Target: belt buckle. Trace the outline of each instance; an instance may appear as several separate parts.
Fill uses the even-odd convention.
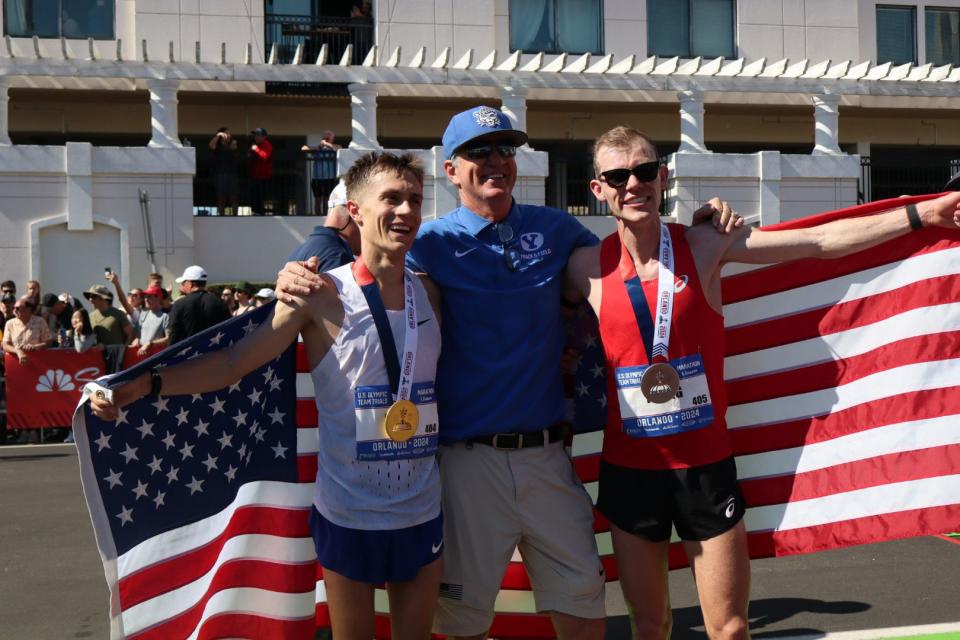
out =
[[[493,436],[492,441],[493,447],[498,450],[509,450],[518,449],[523,447],[523,434],[521,433],[512,434],[508,433],[498,433]],[[511,436],[516,438],[516,444],[513,446],[501,446],[498,439],[502,436],[511,437]]]

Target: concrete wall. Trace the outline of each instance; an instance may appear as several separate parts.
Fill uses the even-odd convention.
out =
[[[781,154],[775,151],[766,151],[753,154],[672,154],[668,162],[670,172],[666,194],[668,213],[682,223],[689,224],[696,209],[714,196],[725,200],[751,223],[767,225],[854,205],[857,200],[857,184],[860,168],[859,157],[852,155],[837,156]]]
[[[193,149],[125,148],[92,147],[88,144],[72,143],[64,147],[44,146],[0,146],[0,273],[20,284],[29,279],[39,279],[45,291],[67,291],[76,296],[94,283],[103,283],[103,268],[109,266],[120,275],[123,287],[143,286],[152,267],[146,255],[146,239],[138,199],[138,187],[149,192],[151,221],[158,269],[169,279],[193,262],[192,176],[195,162]]]

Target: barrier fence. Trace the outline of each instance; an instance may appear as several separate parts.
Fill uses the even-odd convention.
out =
[[[65,427],[71,425],[73,413],[80,399],[84,384],[97,379],[108,371],[106,360],[111,354],[105,349],[92,349],[79,354],[75,350],[54,348],[31,352],[22,364],[15,355],[7,353],[4,360],[6,375],[5,381],[8,429],[40,429]],[[159,351],[160,347],[152,347],[144,356],[140,356],[136,347],[125,347],[122,352],[122,368],[127,368]]]

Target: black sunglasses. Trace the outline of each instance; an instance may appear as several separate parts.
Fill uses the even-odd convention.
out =
[[[631,175],[635,176],[640,182],[649,182],[655,180],[659,174],[660,164],[659,160],[639,164],[631,169],[623,168],[611,169],[600,173],[600,177],[612,187],[618,188],[626,185]]]
[[[460,153],[470,160],[475,161],[488,158],[492,153],[495,148],[502,158],[512,158],[516,156],[517,150],[515,145],[504,143],[498,143],[494,144],[488,143],[465,148]]]
[[[518,248],[509,244],[514,238],[514,232],[510,224],[505,222],[502,222],[496,225],[499,239],[503,249],[506,267],[509,271],[514,272],[520,265],[520,253]]]

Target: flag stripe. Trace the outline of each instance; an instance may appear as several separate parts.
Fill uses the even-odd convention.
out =
[[[838,359],[793,369],[774,372],[764,376],[763,384],[757,384],[753,378],[741,379],[727,383],[731,404],[743,404],[762,401],[781,396],[790,396],[848,384],[874,374],[918,362],[929,362],[942,360],[944,354],[957,353],[960,349],[960,331],[913,337],[905,337],[895,344],[885,344],[866,354]]]
[[[956,493],[953,497],[954,504],[861,517],[817,526],[810,526],[782,531],[748,534],[752,557],[766,557],[808,553],[868,542],[879,542],[920,535],[927,535],[934,531],[948,531],[960,524],[960,505],[956,504]]]
[[[123,611],[124,624],[129,633],[135,637],[163,639],[185,637],[210,613],[204,610],[206,603],[221,591],[240,587],[261,589],[265,591],[298,594],[309,592],[312,598],[314,583],[314,566],[316,561],[315,556],[310,561],[295,563],[270,558],[262,559],[239,559],[226,562],[201,583],[195,584],[195,588],[178,590],[157,598],[153,601]],[[286,612],[291,616],[296,612],[295,608]]]
[[[801,446],[807,441],[821,441],[877,426],[930,418],[940,415],[954,415],[960,413],[960,395],[957,388],[950,387],[902,394],[898,397],[888,398],[815,418],[808,418],[755,427],[743,427],[730,432],[734,452],[739,455],[781,448]]]
[[[960,302],[916,309],[878,321],[873,324],[835,333],[775,346],[735,356],[728,356],[725,360],[726,378],[728,382],[763,374],[770,374],[835,360],[841,362],[865,355],[869,355],[872,351],[910,339],[948,335],[960,329]]]
[[[766,400],[733,405],[728,408],[727,417],[728,428],[734,430],[745,426],[760,425],[825,415],[875,401],[894,398],[898,395],[930,389],[953,387],[960,385],[960,359],[914,363],[871,374],[837,387]]]
[[[834,304],[856,300],[887,292],[930,278],[960,274],[960,248],[950,248],[942,251],[922,254],[891,264],[872,268],[804,286],[724,305],[723,310],[726,326],[737,327],[770,318],[773,311],[777,317]]]
[[[140,571],[120,580],[119,590],[121,605],[127,608],[186,586],[202,578],[224,561],[235,559],[238,553],[242,553],[244,541],[248,540],[264,546],[264,553],[276,550],[276,543],[268,543],[267,539],[254,535],[278,536],[295,550],[302,554],[302,540],[311,539],[309,530],[304,523],[303,510],[276,509],[265,507],[250,507],[237,511],[237,517],[230,522],[227,529],[211,543]],[[293,561],[288,557],[285,562]]]
[[[286,640],[292,638],[314,638],[316,625],[313,614],[300,619],[284,620],[270,618],[263,614],[254,615],[250,614],[226,613],[228,614],[218,614],[205,620],[199,634],[190,637],[200,640],[218,640],[222,638],[242,638],[247,637],[268,640]]]
[[[926,449],[887,454],[847,463],[842,463],[814,471],[767,478],[740,480],[746,502],[752,507],[766,506],[852,492],[859,488],[876,487],[898,482],[925,479],[951,474],[960,474],[960,443],[947,446],[937,446]]]
[[[804,473],[826,469],[836,465],[865,460],[873,457],[908,451],[957,444],[960,440],[960,419],[954,415],[945,415],[922,420],[915,420],[874,427],[831,438],[817,438],[815,433],[808,436],[805,445],[755,454],[741,455],[737,458],[738,475],[741,480],[760,479],[794,473]]]
[[[312,486],[305,484],[301,485],[265,481],[248,483],[239,489],[237,496],[230,507],[210,517],[159,534],[153,538],[158,543],[153,545],[139,545],[118,558],[118,572],[122,579],[165,560],[179,557],[186,550],[198,549],[215,541],[230,525],[235,513],[249,506],[269,506],[276,509],[302,509],[304,502],[308,502],[312,496]],[[251,533],[245,528],[242,533]]]
[[[729,379],[749,375],[749,370],[742,374],[739,369],[747,358],[738,356],[745,353],[755,352],[796,341],[830,335],[847,329],[867,326],[893,316],[928,306],[955,303],[960,297],[960,279],[949,276],[941,276],[912,284],[900,289],[868,298],[815,309],[787,316],[762,320],[748,326],[727,329],[725,333],[726,366],[725,374]],[[927,327],[917,327],[923,331]]]

